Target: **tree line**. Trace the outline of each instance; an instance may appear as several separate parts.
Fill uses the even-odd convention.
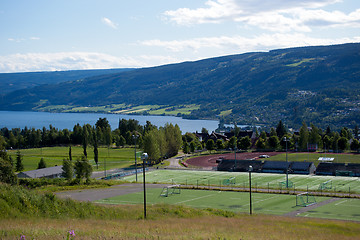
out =
[[[280,150],[288,149],[298,151],[309,151],[307,150],[315,151],[320,149],[326,151],[331,151],[336,152],[348,150],[359,151],[360,145],[358,137],[359,135],[359,129],[357,124],[353,130],[343,126],[340,131],[332,131],[330,127],[326,127],[325,131],[311,123],[309,127],[304,121],[299,131],[289,132],[281,121],[280,120],[276,128],[271,128],[270,133],[261,132],[256,142],[255,147],[258,149],[267,149]]]

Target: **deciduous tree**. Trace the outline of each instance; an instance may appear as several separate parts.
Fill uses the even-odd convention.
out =
[[[62,177],[63,177],[69,181],[71,181],[73,179],[74,171],[74,167],[72,161],[68,159],[64,159],[62,165]]]

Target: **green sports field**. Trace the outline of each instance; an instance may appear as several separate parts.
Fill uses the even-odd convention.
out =
[[[219,186],[223,187],[226,182],[229,178],[235,178],[235,184],[229,186],[240,187],[248,187],[249,184],[248,173],[234,172],[206,171],[167,170],[154,170],[146,173],[146,181],[150,183],[165,183],[170,184],[174,183],[184,185],[207,186]],[[356,177],[323,176],[303,175],[297,175],[289,174],[289,179],[293,184],[291,190],[310,191],[318,191],[321,183],[329,182],[328,187],[332,188],[324,190],[323,191],[347,193],[358,194],[360,194],[360,178]],[[285,181],[287,175],[283,174],[252,173],[252,187],[256,189],[280,189],[279,183]],[[136,180],[134,175],[123,178],[123,180],[132,182]],[[138,179],[142,180],[142,173]]]
[[[92,147],[87,147],[88,158],[93,166],[94,171],[103,171],[105,166],[107,169],[120,168],[131,167],[134,163],[134,148],[114,148],[100,147],[98,148],[99,154],[99,166],[98,170],[94,161],[94,155]],[[58,165],[62,165],[63,159],[69,158],[69,147],[46,147],[42,148],[37,148],[25,149],[19,150],[23,158],[23,163],[25,168],[24,171],[27,171],[37,169],[38,163],[42,157],[45,161],[48,167],[52,167]],[[83,155],[83,148],[79,146],[72,146],[72,154],[73,160],[75,160]],[[15,162],[17,150],[9,150],[8,152]]]
[[[194,190],[182,189],[180,194],[175,194],[164,197],[160,196],[162,189],[160,188],[147,189],[147,204],[171,204],[184,205],[196,208],[209,208],[218,209],[236,212],[248,213],[250,208],[249,192],[233,192],[225,191],[203,190]],[[296,205],[296,195],[257,193],[252,193],[252,199],[253,213],[260,214],[283,215],[303,208]],[[298,215],[300,216],[335,219],[360,221],[360,199],[341,199],[334,202],[306,212]],[[134,193],[103,199],[95,202],[103,204],[143,204],[143,192]],[[318,203],[331,198],[328,197],[316,197]]]
[[[299,216],[309,217],[324,218],[335,219],[360,221],[360,199],[340,199],[340,200],[325,205],[309,211],[304,213],[299,214]]]

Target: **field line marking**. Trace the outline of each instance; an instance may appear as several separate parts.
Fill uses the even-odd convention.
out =
[[[280,196],[274,196],[272,197],[260,200],[254,201],[252,201],[253,204],[263,202],[261,201],[266,201],[274,198],[278,198]],[[243,205],[246,206],[250,205],[250,203],[249,203],[247,204]]]
[[[335,205],[336,205],[336,206],[346,202],[349,200],[344,200],[342,201],[341,201],[337,203],[333,204]]]
[[[215,194],[210,194],[208,195],[207,195],[195,198],[182,201],[175,203],[178,204],[188,202],[200,199],[207,197],[213,196]]]

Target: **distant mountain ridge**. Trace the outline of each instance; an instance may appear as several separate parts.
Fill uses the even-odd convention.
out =
[[[255,52],[214,58],[191,62],[186,62],[105,75],[91,77],[75,81],[41,86],[12,92],[2,97],[0,103],[0,110],[31,110],[43,105],[99,106],[108,104],[163,105],[196,104],[200,105],[199,109],[195,110],[187,117],[194,118],[224,118],[225,122],[233,122],[251,124],[272,124],[282,120],[288,125],[297,126],[303,121],[317,123],[321,126],[332,125],[350,125],[360,121],[360,108],[359,103],[360,97],[360,43],[355,43],[329,46],[304,47],[274,50],[267,52]]]
[[[29,88],[37,86],[44,84],[53,84],[81,79],[93,76],[95,76],[116,73],[132,70],[132,69],[122,68],[124,69],[105,69],[83,70],[54,71],[32,72],[6,73],[0,73],[0,88],[1,90],[0,95],[6,94],[10,92],[22,89]]]

